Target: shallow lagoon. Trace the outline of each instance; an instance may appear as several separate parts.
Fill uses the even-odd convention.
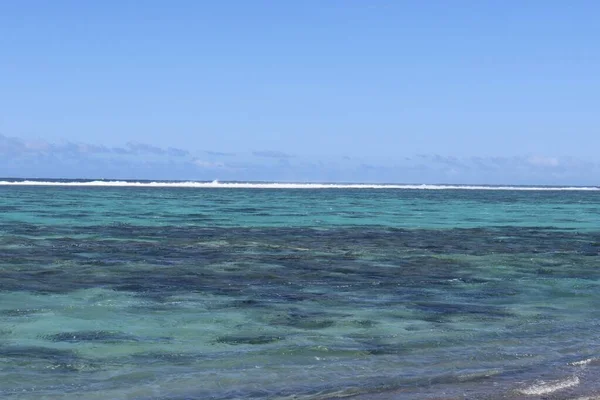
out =
[[[330,398],[352,396],[359,399],[428,398],[575,398],[597,393],[600,361],[600,192],[572,191],[353,189],[279,189],[84,187],[5,187],[0,187],[0,392],[1,398],[28,399],[114,398],[146,399]]]

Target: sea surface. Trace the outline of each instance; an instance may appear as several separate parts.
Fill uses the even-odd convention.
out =
[[[0,179],[0,399],[219,399],[600,399],[600,382],[600,191],[596,188],[412,186],[404,185],[342,185],[73,181],[29,181]]]

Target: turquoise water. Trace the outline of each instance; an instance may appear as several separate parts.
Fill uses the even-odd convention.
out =
[[[430,190],[387,188],[289,189],[235,188],[0,186],[0,397],[12,399],[322,399],[346,397],[355,399],[580,398],[600,392],[600,345],[600,191]]]

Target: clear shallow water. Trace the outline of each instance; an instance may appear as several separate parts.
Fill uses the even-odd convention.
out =
[[[597,376],[600,369],[600,192],[590,191],[446,190],[383,189],[295,189],[0,186],[0,397],[19,399],[182,399],[331,398],[349,396],[359,399],[482,398],[578,398],[600,392]]]

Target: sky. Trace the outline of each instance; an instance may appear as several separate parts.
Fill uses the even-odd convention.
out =
[[[600,134],[600,52],[598,48],[600,3],[594,1],[455,1],[345,0],[265,1],[104,0],[96,1],[0,1],[0,176],[31,177],[383,182],[416,183],[563,184],[598,185]]]

